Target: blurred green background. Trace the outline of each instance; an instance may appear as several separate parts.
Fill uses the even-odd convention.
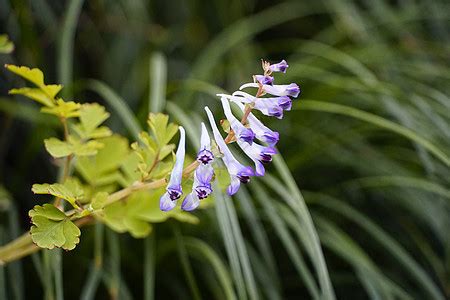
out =
[[[222,299],[368,299],[444,299],[450,296],[450,53],[450,4],[444,0],[397,0],[260,1],[214,0],[210,1],[80,0],[0,0],[0,33],[7,33],[16,46],[12,54],[0,54],[0,62],[41,68],[48,83],[64,83],[64,98],[85,102],[98,102],[106,106],[112,116],[106,125],[134,141],[122,107],[125,102],[143,126],[149,111],[166,111],[194,137],[206,104],[220,112],[215,94],[223,89],[230,93],[259,73],[261,58],[276,62],[285,58],[290,66],[286,75],[276,76],[277,83],[297,82],[302,88],[302,95],[281,121],[264,118],[265,123],[281,133],[279,155],[264,178],[254,180],[231,199],[216,199],[216,206],[194,213],[202,220],[198,226],[171,221],[155,226],[153,234],[144,240],[136,240],[127,234],[117,234],[100,225],[84,228],[80,245],[73,251],[52,256],[38,254],[0,268],[0,298],[9,299]],[[21,82],[3,70],[0,74],[0,228],[0,245],[5,243],[29,228],[28,210],[39,202],[29,190],[34,182],[54,182],[58,169],[43,148],[43,138],[62,134],[58,121],[39,113],[38,106],[23,98],[8,96],[7,91]]]

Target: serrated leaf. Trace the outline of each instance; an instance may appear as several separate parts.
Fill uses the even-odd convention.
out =
[[[26,87],[22,88],[16,89],[11,89],[8,94],[17,94],[22,95],[38,102],[48,107],[52,107],[55,105],[52,98],[50,98],[48,94],[45,93],[45,92],[38,88],[31,88]]]
[[[44,107],[40,110],[44,113],[51,114],[61,118],[67,118],[65,119],[76,117],[78,117],[80,113],[79,108],[80,110],[81,104],[72,101],[66,102],[65,101],[61,99],[57,99],[56,101],[56,105],[52,107]]]
[[[79,237],[81,232],[77,226],[61,211],[51,204],[45,204],[42,206],[36,206],[29,212],[33,225],[30,231],[33,242],[42,248],[52,249],[55,247],[60,247],[66,250],[72,250],[79,242]]]
[[[31,69],[27,67],[23,66],[18,66],[7,64],[4,66],[10,71],[18,75],[31,82],[37,86],[42,88],[45,84],[44,83],[44,77],[42,71],[36,68]]]
[[[48,194],[66,200],[75,208],[80,208],[76,203],[77,201],[81,201],[84,195],[84,191],[80,185],[76,180],[68,180],[63,184],[59,183],[51,184],[33,184],[32,189],[33,193],[38,194]]]
[[[65,157],[70,155],[73,153],[73,149],[72,145],[66,142],[60,140],[56,138],[50,138],[44,140],[44,144],[46,149],[53,157],[58,158]]]
[[[83,104],[80,110],[80,116],[79,116],[81,124],[82,124],[87,132],[91,131],[95,129],[107,119],[109,118],[110,114],[106,112],[104,107],[96,103],[90,104]]]
[[[161,113],[154,114],[153,112],[149,114],[148,122],[147,122],[154,136],[159,147],[161,147],[169,143],[170,141],[178,131],[178,125],[172,123],[168,123],[169,116]]]
[[[14,49],[14,44],[10,41],[8,36],[4,34],[0,35],[0,53],[6,54],[11,53]]]

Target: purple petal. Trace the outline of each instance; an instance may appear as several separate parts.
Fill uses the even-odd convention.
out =
[[[235,194],[239,189],[241,181],[236,177],[234,175],[232,178],[231,176],[231,181],[229,186],[227,188],[227,194],[231,196]]]
[[[191,193],[187,195],[183,201],[181,207],[182,210],[186,211],[190,211],[194,210],[199,206],[200,202],[199,198],[194,194],[196,193]]]
[[[260,83],[264,85],[266,84],[267,85],[271,85],[273,83],[274,79],[274,77],[270,76],[259,75],[255,75],[255,79]]]
[[[171,199],[168,193],[167,192],[161,196],[160,199],[160,209],[163,211],[169,211],[173,209],[176,205],[177,201],[171,200]]]
[[[251,129],[247,128],[232,114],[229,102],[227,98],[222,96],[221,100],[225,115],[227,119],[230,123],[230,125],[233,131],[234,131],[237,138],[243,140],[248,143],[250,144],[254,141],[255,136],[254,132]]]
[[[272,72],[281,72],[286,73],[286,69],[289,67],[286,61],[284,60],[281,61],[281,62],[274,64],[270,65],[269,68]]]

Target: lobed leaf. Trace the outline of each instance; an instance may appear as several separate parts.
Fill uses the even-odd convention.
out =
[[[80,229],[61,211],[51,204],[45,204],[42,206],[36,206],[28,212],[33,224],[30,231],[33,242],[42,248],[52,249],[55,247],[59,247],[68,250],[72,250],[79,242],[79,237],[81,233]]]
[[[84,192],[81,186],[78,181],[73,179],[69,179],[63,184],[59,183],[51,184],[33,184],[32,189],[33,193],[38,194],[48,194],[68,201],[74,208],[79,208],[76,202],[81,200],[84,196]]]
[[[81,104],[72,101],[66,102],[65,101],[61,99],[57,99],[56,101],[56,105],[52,107],[43,107],[41,110],[42,112],[54,115],[60,118],[69,118],[78,117],[80,114],[79,110],[81,106]]]

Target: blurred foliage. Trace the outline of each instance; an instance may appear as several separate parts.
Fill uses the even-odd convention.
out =
[[[63,254],[58,250],[47,251],[0,268],[0,296],[16,299],[42,298],[53,299],[133,298],[222,299],[226,298],[253,299],[336,298],[411,299],[444,299],[450,296],[450,204],[450,149],[449,52],[450,48],[449,5],[444,0],[279,1],[108,1],[0,0],[0,32],[7,34],[16,47],[13,53],[0,55],[1,63],[26,65],[43,69],[47,82],[61,82],[65,87],[61,95],[66,99],[82,99],[104,105],[111,115],[105,122],[110,129],[136,141],[149,111],[156,113],[163,109],[187,130],[192,144],[197,146],[199,133],[197,128],[204,105],[214,106],[215,94],[224,90],[233,91],[260,69],[258,60],[262,58],[274,61],[285,58],[291,66],[283,80],[301,84],[303,95],[281,122],[263,121],[280,134],[279,155],[265,178],[254,181],[232,199],[216,193],[214,207],[193,214],[200,222],[196,225],[171,221],[153,226],[152,234],[144,240],[135,240],[129,234],[118,235],[98,224],[83,230],[84,241],[72,252]],[[30,191],[33,182],[57,182],[55,160],[49,159],[41,140],[54,136],[62,137],[60,126],[50,117],[39,115],[38,105],[6,92],[19,84],[14,77],[1,71],[0,182],[9,193],[1,192],[0,203],[0,241],[3,245],[29,227],[27,213],[39,200]],[[86,162],[75,170],[87,181],[98,181],[98,185],[123,184],[128,181],[114,172],[118,165],[107,167],[99,160],[95,169]],[[20,90],[17,94],[26,95],[45,105],[49,100],[32,90]],[[80,125],[77,132],[90,138],[100,127]],[[150,229],[139,226],[132,234],[139,236]],[[109,152],[130,150],[120,147]]]

